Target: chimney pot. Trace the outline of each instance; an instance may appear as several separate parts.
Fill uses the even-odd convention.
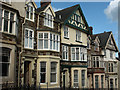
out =
[[[93,33],[93,27],[91,26],[89,28],[91,36]]]
[[[51,4],[51,0],[41,0],[40,4],[41,6],[42,7],[46,5]]]

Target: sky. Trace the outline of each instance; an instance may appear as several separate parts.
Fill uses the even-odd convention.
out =
[[[112,31],[113,34],[117,45],[118,45],[118,1],[120,1],[120,0],[113,0],[109,2],[52,2],[51,4],[54,11],[56,11],[72,6],[78,4],[80,4],[82,10],[87,22],[88,22],[88,25],[93,27],[93,33],[95,34],[99,33],[103,33],[104,31],[108,32],[106,31]],[[38,2],[36,2],[37,6],[40,7],[40,3]]]

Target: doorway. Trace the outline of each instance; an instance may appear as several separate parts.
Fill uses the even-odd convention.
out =
[[[32,62],[28,61],[25,61],[24,64],[24,85],[26,86],[30,86],[30,63]]]

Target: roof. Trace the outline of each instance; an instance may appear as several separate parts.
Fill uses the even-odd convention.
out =
[[[58,18],[59,20],[59,15],[61,15],[61,17],[60,21],[64,22],[73,12],[71,11],[74,11],[79,5],[78,3],[77,5],[63,9],[56,12],[55,12],[57,20]]]
[[[100,41],[100,46],[103,48],[105,48],[106,45],[110,35],[112,32],[110,31],[111,32],[106,32],[93,35],[91,35],[92,40],[95,40],[96,36],[97,38],[97,35]]]
[[[48,4],[44,6],[36,9],[36,13],[39,14],[40,12],[45,10],[49,4]]]

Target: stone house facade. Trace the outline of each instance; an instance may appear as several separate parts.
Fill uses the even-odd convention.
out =
[[[116,58],[116,54],[118,51],[118,49],[115,42],[112,32],[106,32],[102,33],[93,35],[90,35],[88,39],[88,81],[90,81],[88,86],[91,88],[118,88],[118,60]]]
[[[5,84],[12,86],[35,86],[43,88],[58,88],[62,87],[71,88],[97,88],[95,87],[102,88],[107,88],[107,85],[111,88],[113,82],[113,88],[118,88],[118,77],[118,73],[116,68],[118,65],[118,61],[115,57],[115,52],[118,52],[118,50],[111,32],[106,32],[105,35],[107,34],[106,42],[111,42],[111,44],[107,43],[103,45],[101,37],[104,34],[94,35],[92,34],[92,30],[89,26],[81,9],[80,5],[75,5],[59,11],[55,12],[54,11],[51,5],[51,1],[47,2],[41,1],[40,3],[41,7],[37,8],[37,7],[34,1],[28,0],[24,2],[7,2],[4,0],[0,2],[1,6],[0,7],[1,14],[0,36],[0,63],[2,67],[0,79],[0,84],[4,85]],[[99,85],[101,86],[96,86],[96,80],[100,80]],[[97,68],[98,61],[97,63],[97,58],[100,60],[98,67]],[[114,70],[112,70],[112,65],[114,66]],[[96,75],[98,78],[100,79],[96,79]],[[105,49],[106,51],[106,57],[105,54]],[[106,84],[101,84],[104,82]],[[111,53],[112,50],[113,56]],[[96,63],[94,66],[94,62]],[[101,79],[103,82],[101,83]],[[91,81],[88,83],[86,82]]]

